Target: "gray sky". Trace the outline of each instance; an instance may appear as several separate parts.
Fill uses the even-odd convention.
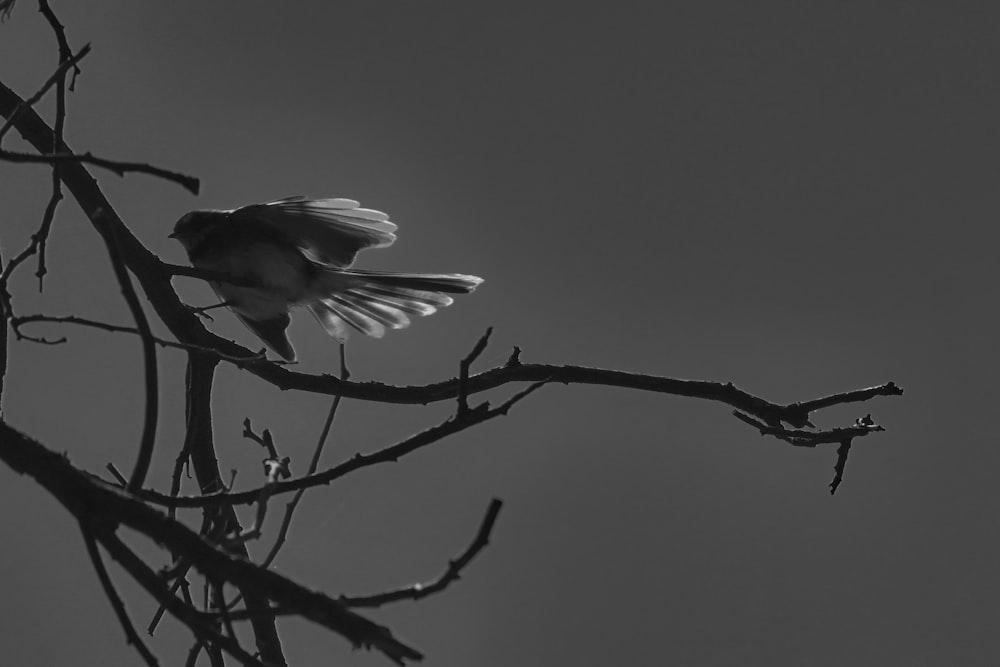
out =
[[[907,395],[814,415],[821,426],[843,425],[868,412],[889,431],[857,442],[837,497],[828,496],[834,449],[800,450],[758,436],[720,405],[598,387],[547,387],[510,416],[308,496],[277,565],[282,572],[333,594],[371,592],[434,576],[466,545],[493,495],[507,501],[491,545],[448,593],[372,614],[440,666],[663,664],[702,665],[983,665],[1000,659],[996,629],[998,452],[989,419],[997,403],[995,262],[1000,100],[996,11],[984,3],[874,2],[861,3],[275,2],[55,3],[73,44],[94,43],[70,105],[67,139],[75,149],[183,170],[204,179],[200,198],[148,177],[96,174],[118,210],[145,244],[171,262],[184,261],[180,246],[166,238],[175,219],[194,207],[230,207],[296,194],[351,197],[390,213],[401,229],[395,246],[361,255],[361,268],[475,273],[487,281],[472,297],[381,341],[353,339],[348,352],[355,377],[405,385],[448,377],[487,325],[497,328],[481,364],[497,365],[519,344],[525,361],[575,363],[688,378],[724,380],[775,401],[799,400],[894,380]],[[0,469],[2,644],[9,664],[136,664],[95,579],[73,521],[33,483]],[[112,461],[130,470],[142,422],[139,341],[109,333],[49,328],[71,340],[57,347],[14,346],[5,405],[8,420],[93,472]],[[325,398],[280,392],[228,367],[218,377],[215,410],[219,454],[245,489],[257,481],[260,452],[239,436],[244,416],[270,429],[301,472],[327,411]],[[29,267],[15,286],[18,310],[129,321],[99,238],[68,200],[52,233],[48,288],[38,297]],[[451,406],[415,408],[345,402],[326,463],[386,445],[444,417]],[[51,35],[30,1],[23,0],[0,30],[0,78],[24,95],[35,90],[56,65]],[[0,164],[3,255],[20,249],[38,224],[49,186],[44,169]],[[163,489],[182,434],[183,354],[160,352],[164,401],[153,480]],[[287,622],[280,628],[291,664],[387,664],[306,623]],[[291,330],[305,372],[331,372],[337,348],[304,312]],[[179,664],[190,645],[175,623],[166,622],[153,645],[165,664]],[[221,314],[211,328],[256,349],[261,345],[229,315]],[[144,627],[154,607],[123,582],[132,616]],[[178,281],[191,303],[210,304],[211,292],[194,281]]]

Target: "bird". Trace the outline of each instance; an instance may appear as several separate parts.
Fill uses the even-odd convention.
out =
[[[408,327],[411,316],[426,316],[454,302],[451,295],[470,293],[484,280],[474,275],[376,272],[350,268],[361,249],[388,247],[396,240],[396,226],[385,212],[361,207],[358,201],[344,198],[314,199],[298,196],[226,210],[206,209],[187,212],[176,223],[170,236],[181,243],[193,267],[232,276],[236,281],[212,280],[208,281],[224,303],[267,347],[289,363],[298,358],[286,331],[291,323],[290,311],[296,307],[307,307],[330,336],[344,344],[351,329],[370,337],[381,338],[387,330]]]

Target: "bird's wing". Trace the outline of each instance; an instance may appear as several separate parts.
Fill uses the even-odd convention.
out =
[[[358,201],[347,199],[308,199],[304,197],[292,197],[262,204],[249,205],[229,212],[233,221],[262,225],[282,235],[291,243],[305,251],[315,260],[334,267],[345,267],[351,264],[360,250],[391,245],[396,239],[394,232],[397,228],[386,213],[361,207]]]

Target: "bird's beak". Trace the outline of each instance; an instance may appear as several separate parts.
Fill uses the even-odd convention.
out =
[[[173,232],[169,234],[167,238],[178,238],[178,236],[177,232]]]

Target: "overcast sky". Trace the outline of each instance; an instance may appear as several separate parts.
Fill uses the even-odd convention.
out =
[[[176,219],[192,208],[237,206],[296,194],[355,197],[401,225],[395,246],[361,255],[362,268],[473,273],[486,279],[475,295],[380,341],[352,339],[348,352],[354,377],[408,385],[448,378],[487,325],[496,330],[481,367],[502,363],[518,344],[524,361],[581,364],[686,378],[722,380],[781,403],[895,380],[907,394],[813,415],[820,426],[846,425],[868,412],[888,431],[856,442],[841,489],[830,498],[834,449],[800,450],[759,436],[720,405],[611,388],[551,385],[498,421],[307,496],[277,568],[332,595],[368,593],[435,576],[469,542],[492,496],[507,501],[490,546],[446,594],[371,614],[442,667],[649,665],[984,665],[1000,661],[996,433],[996,274],[1000,98],[998,12],[988,3],[874,2],[152,2],[52,0],[73,45],[94,44],[70,103],[67,139],[74,149],[186,171],[204,179],[201,197],[152,178],[95,172],[113,204],[144,244],[170,262],[186,261],[180,246],[166,237]],[[8,664],[137,664],[94,577],[74,521],[33,483],[0,469],[1,646]],[[138,341],[115,333],[37,327],[70,340],[60,347],[14,344],[5,398],[5,418],[87,470],[131,469],[141,426],[141,359]],[[256,486],[261,452],[239,435],[244,416],[271,430],[301,472],[322,425],[328,398],[282,392],[224,365],[214,394],[217,443],[223,469],[238,468],[237,487]],[[50,278],[39,296],[29,266],[14,286],[18,313],[72,314],[129,323],[101,241],[70,199],[60,206],[49,249]],[[325,463],[385,446],[445,417],[451,406],[397,407],[346,401]],[[0,31],[0,79],[27,96],[48,77],[57,62],[53,39],[31,1],[22,0]],[[36,227],[49,192],[45,169],[0,163],[3,255],[22,249]],[[184,354],[162,351],[163,412],[151,481],[163,490],[182,435]],[[281,634],[292,665],[386,665],[306,622],[281,622]],[[332,372],[337,346],[302,312],[291,330],[304,372]],[[190,644],[183,630],[167,620],[152,644],[165,664],[180,664]],[[257,350],[261,344],[229,314],[219,313],[211,329]],[[155,607],[116,571],[136,623],[144,627]],[[213,302],[210,290],[192,280],[177,280],[183,297],[200,306]]]

